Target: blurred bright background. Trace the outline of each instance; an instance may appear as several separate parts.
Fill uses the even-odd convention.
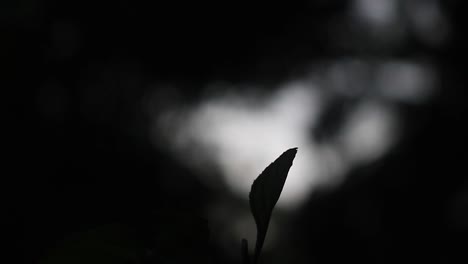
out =
[[[6,34],[0,49],[4,61],[7,105],[12,111],[8,126],[12,172],[7,179],[12,186],[11,237],[18,263],[70,263],[70,258],[77,263],[240,263],[240,240],[247,237],[252,250],[255,240],[255,225],[249,210],[248,195],[253,180],[285,150],[298,146],[298,152],[272,219],[264,250],[263,263],[336,263],[346,261],[365,263],[391,263],[398,261],[453,263],[462,256],[463,245],[455,241],[468,238],[465,124],[466,48],[464,2],[459,0],[396,0],[302,1],[286,3],[230,1],[219,3],[148,3],[137,1],[72,2],[26,0],[2,4],[0,16]]]

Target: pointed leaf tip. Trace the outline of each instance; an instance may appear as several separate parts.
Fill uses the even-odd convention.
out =
[[[256,263],[260,254],[266,235],[271,215],[275,205],[278,201],[286,180],[289,171],[297,152],[297,147],[289,149],[283,153],[261,173],[253,183],[251,189],[249,196],[250,207],[256,223],[257,229],[257,237],[254,260],[254,263]]]

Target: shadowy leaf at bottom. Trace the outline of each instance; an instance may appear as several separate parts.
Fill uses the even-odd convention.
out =
[[[286,180],[288,173],[297,152],[297,148],[291,148],[282,154],[261,173],[253,183],[251,189],[249,196],[251,211],[255,220],[257,228],[257,236],[254,259],[254,263],[257,263],[266,235],[272,212],[279,198]]]

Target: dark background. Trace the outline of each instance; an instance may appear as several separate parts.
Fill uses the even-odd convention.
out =
[[[3,104],[8,109],[3,128],[6,160],[3,175],[7,223],[2,230],[10,248],[5,257],[13,257],[14,263],[57,263],[69,257],[68,263],[240,263],[223,254],[216,242],[210,239],[210,226],[199,211],[209,200],[218,197],[193,177],[193,172],[151,144],[148,135],[150,119],[139,105],[153,82],[172,84],[184,88],[184,101],[199,101],[202,87],[212,81],[277,83],[292,76],[310,61],[350,55],[371,56],[375,51],[337,46],[329,28],[331,19],[339,18],[347,7],[347,1],[308,1],[284,4],[270,2],[222,1],[218,3],[139,1],[22,1],[3,1],[0,10],[2,34],[1,43]],[[466,120],[466,12],[462,1],[440,1],[451,26],[451,37],[441,45],[433,47],[415,40],[406,43],[391,55],[403,58],[412,54],[430,54],[440,75],[440,86],[436,96],[424,107],[401,106],[407,134],[389,155],[375,163],[352,171],[344,184],[333,190],[314,193],[296,218],[289,238],[290,248],[275,261],[295,263],[337,263],[355,261],[361,263],[392,263],[399,262],[462,263],[467,261],[468,203]],[[177,179],[177,183],[169,182],[167,175]]]

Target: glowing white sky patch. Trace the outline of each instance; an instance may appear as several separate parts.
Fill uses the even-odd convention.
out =
[[[180,149],[187,148],[190,142],[195,142],[205,148],[215,150],[202,155],[208,155],[207,160],[214,162],[222,168],[227,184],[242,197],[246,197],[253,181],[263,170],[267,166],[285,150],[296,146],[300,148],[300,152],[297,156],[278,206],[297,204],[303,199],[320,176],[316,150],[310,142],[309,128],[315,122],[320,106],[319,94],[317,90],[302,84],[290,84],[271,96],[267,103],[261,107],[247,104],[238,98],[230,97],[225,97],[214,100],[209,100],[193,112],[187,119],[183,121],[184,125],[173,135]]]
[[[159,116],[159,126],[167,129],[170,146],[183,161],[188,161],[197,168],[213,168],[209,164],[215,164],[220,169],[227,186],[246,200],[253,180],[274,160],[284,151],[292,147],[299,147],[299,150],[277,206],[284,208],[292,209],[301,204],[311,191],[318,186],[337,184],[348,168],[355,163],[373,159],[383,154],[394,138],[392,112],[387,111],[385,107],[375,104],[365,104],[355,109],[344,128],[339,141],[317,144],[310,135],[311,128],[315,126],[324,102],[322,92],[311,83],[296,82],[284,85],[273,94],[256,100],[251,98],[245,99],[240,95],[231,94],[208,99],[197,107],[185,112],[171,111]],[[210,184],[211,178],[202,179]]]

